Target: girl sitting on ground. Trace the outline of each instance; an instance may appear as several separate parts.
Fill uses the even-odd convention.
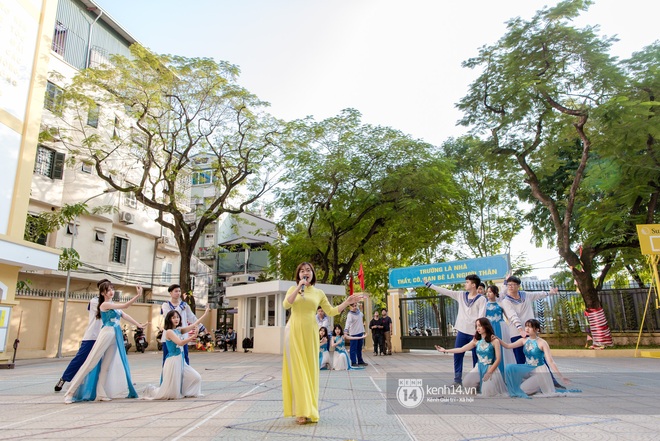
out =
[[[168,347],[167,357],[162,368],[160,388],[151,385],[146,388],[143,395],[144,399],[159,400],[179,399],[185,397],[196,397],[201,396],[201,375],[185,361],[181,347],[196,339],[198,329],[197,327],[210,310],[207,304],[205,312],[196,322],[189,326],[181,327],[181,316],[177,310],[172,310],[167,313],[164,323],[165,333],[165,343]],[[184,339],[182,335],[194,331]]]
[[[481,394],[489,397],[506,394],[506,387],[500,371],[498,367],[502,360],[500,342],[494,334],[493,328],[490,322],[487,318],[483,317],[476,320],[475,324],[476,330],[473,340],[460,348],[446,349],[440,346],[435,346],[438,351],[446,353],[463,353],[471,350],[476,347],[476,351],[478,360],[477,365],[463,378],[463,390],[481,390]]]

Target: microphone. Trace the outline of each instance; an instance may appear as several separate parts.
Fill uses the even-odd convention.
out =
[[[301,294],[302,297],[306,286],[304,283],[301,288],[300,294]],[[306,282],[307,281],[307,277],[305,277],[302,279]]]

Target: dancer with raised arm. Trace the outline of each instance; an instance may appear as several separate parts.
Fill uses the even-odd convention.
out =
[[[160,387],[149,386],[144,390],[143,398],[154,400],[167,400],[201,396],[201,375],[184,361],[182,347],[197,337],[197,328],[209,311],[209,305],[207,304],[204,314],[192,324],[188,326],[181,326],[182,320],[178,310],[169,311],[165,318],[165,343],[168,347],[168,356],[162,368]]]
[[[137,294],[126,303],[113,303],[114,285],[108,281],[99,284],[99,303],[97,317],[102,321],[103,325],[98,337],[90,353],[73,380],[65,396],[65,403],[69,404],[74,401],[108,401],[117,397],[137,398],[137,393],[134,389],[124,345],[123,335],[119,323],[122,318],[140,328],[144,328],[148,323],[141,324],[122,311],[134,303],[142,294],[141,286],[136,287]]]
[[[456,354],[465,352],[476,348],[478,359],[478,363],[465,377],[463,383],[463,391],[480,390],[482,395],[490,397],[506,394],[506,387],[501,373],[498,367],[501,362],[501,351],[500,342],[494,334],[492,326],[490,322],[487,318],[483,317],[475,321],[476,332],[472,341],[460,348],[446,349],[440,346],[435,346],[439,352]]]
[[[65,383],[71,381],[87,358],[92,349],[100,331],[102,326],[101,320],[96,317],[98,306],[98,296],[91,299],[87,307],[88,313],[88,326],[85,332],[79,349],[65,370],[62,376],[54,388],[55,392],[61,391]],[[97,289],[103,282],[109,282],[109,279],[103,279],[97,282]]]
[[[529,395],[538,394],[544,396],[556,396],[557,394],[549,367],[565,384],[570,382],[560,372],[552,357],[548,343],[537,335],[540,333],[540,322],[535,319],[525,321],[525,330],[527,337],[522,338],[511,344],[502,341],[502,346],[509,348],[522,347],[526,358],[525,364],[514,364],[506,366],[505,372],[507,386],[510,396],[529,398]],[[579,392],[577,389],[569,392]]]

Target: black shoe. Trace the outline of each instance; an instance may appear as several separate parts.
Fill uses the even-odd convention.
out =
[[[358,367],[358,364],[356,363],[351,363],[351,367]]]
[[[65,380],[64,380],[61,378],[55,386],[54,388],[55,392],[58,392],[62,390],[64,383],[65,385]]]
[[[362,362],[364,363],[358,363],[358,366],[368,366],[368,363]]]

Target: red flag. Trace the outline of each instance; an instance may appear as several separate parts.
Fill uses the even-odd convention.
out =
[[[349,295],[351,295],[351,297],[354,293],[354,281],[352,273],[350,274],[349,283]]]
[[[360,287],[363,292],[365,288],[365,283],[364,272],[362,263],[360,263],[360,265],[358,273],[358,278],[360,283]]]

